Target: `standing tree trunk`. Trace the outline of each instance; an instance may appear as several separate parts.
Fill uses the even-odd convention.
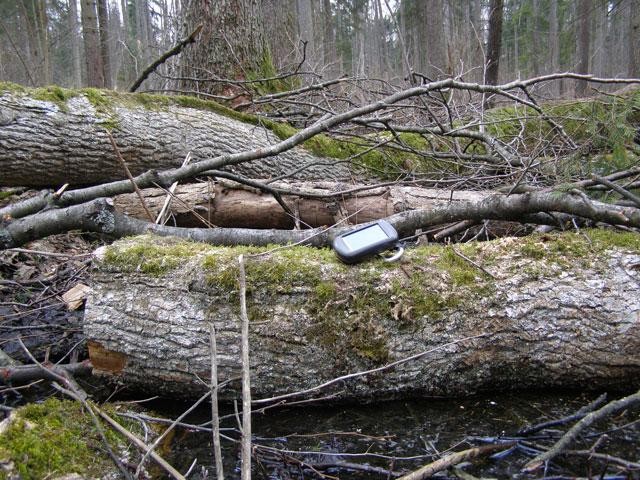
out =
[[[48,22],[48,16],[46,10],[46,2],[42,1],[34,3],[35,8],[38,42],[39,46],[38,48],[41,53],[41,63],[40,68],[44,84],[48,85],[52,83],[51,57],[49,49]]]
[[[550,73],[555,73],[559,71],[559,39],[558,16],[558,0],[551,0],[549,8],[549,26],[548,47],[549,59],[548,63],[550,66]],[[559,95],[559,86],[560,82],[553,82],[550,87],[552,92],[552,95],[557,96]]]
[[[495,85],[498,83],[499,71],[499,62],[500,58],[502,29],[503,13],[503,0],[491,0],[490,4],[489,25],[487,53],[487,61],[486,76],[485,83]]]
[[[541,42],[541,37],[540,32],[541,28],[540,13],[540,0],[533,0],[532,7],[532,16],[531,23],[533,27],[531,31],[532,44],[531,53],[531,72],[529,72],[529,76],[537,76],[541,74],[540,62],[541,60],[541,50],[543,46]]]
[[[337,76],[339,70],[335,64],[337,55],[336,52],[336,44],[333,23],[331,1],[329,0],[323,0],[323,40],[324,68],[327,69],[329,77]]]
[[[77,0],[68,0],[69,11],[68,20],[72,53],[73,77],[73,86],[78,89],[82,84],[82,68],[81,59],[82,61],[80,46],[80,37],[81,33],[78,18],[78,9]]]
[[[181,64],[183,75],[187,77],[245,79],[252,73],[260,71],[260,64],[266,57],[262,22],[260,18],[260,2],[256,0],[192,0],[185,13],[186,32],[190,32],[199,24],[204,25],[197,42],[182,53]],[[221,89],[220,85],[215,83],[200,83],[185,79],[182,83],[182,89],[200,91],[208,93],[219,93]]]
[[[423,2],[422,7],[424,14],[422,17],[425,22],[425,35],[423,47],[424,49],[423,55],[425,59],[424,63],[425,69],[424,73],[430,78],[434,80],[440,76],[446,74],[447,70],[445,51],[444,10],[444,6],[440,0],[433,0],[430,2]]]
[[[599,0],[594,7],[594,13],[595,35],[593,43],[593,58],[592,73],[603,78],[607,76],[607,71],[606,66],[608,53],[606,49],[606,41],[608,33],[608,14],[609,2],[605,0]]]
[[[87,85],[91,87],[104,87],[104,79],[102,62],[102,58],[100,54],[100,48],[98,24],[96,12],[96,0],[81,0],[81,7],[82,25],[84,45],[87,76]]]
[[[629,59],[628,63],[629,67],[628,73],[629,77],[634,78],[640,77],[640,6],[638,0],[627,0],[631,2],[631,11],[629,17]]]
[[[577,73],[588,74],[589,72],[590,39],[591,13],[592,4],[590,0],[579,0],[577,5],[578,9],[577,40]],[[587,81],[576,81],[575,92],[577,97],[583,97],[586,95]]]
[[[300,42],[306,43],[306,52],[305,61],[302,67],[305,70],[314,70],[317,66],[316,48],[314,30],[314,22],[312,4],[311,0],[297,0],[296,5],[298,25],[298,35]]]
[[[103,69],[104,88],[113,88],[111,70],[111,59],[109,41],[109,20],[107,4],[107,0],[98,0],[97,6],[99,25],[99,30],[100,52]]]
[[[137,0],[135,4],[135,11],[137,40],[139,41],[138,53],[138,57],[144,65],[149,64],[152,60],[151,46],[152,38],[150,20],[150,10],[148,0]]]
[[[23,0],[18,4],[21,8],[27,35],[25,44],[29,47],[26,50],[28,59],[33,67],[33,72],[37,75],[36,83],[42,85],[46,85],[51,83],[51,73],[48,36],[48,19],[44,2],[34,2],[27,0]]]

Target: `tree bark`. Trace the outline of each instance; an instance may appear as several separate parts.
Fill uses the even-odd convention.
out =
[[[80,47],[80,26],[78,20],[78,11],[77,0],[67,0],[68,4],[69,12],[68,16],[69,32],[71,46],[73,77],[73,87],[78,88],[82,86],[82,66],[81,61],[82,59]]]
[[[577,35],[577,48],[576,53],[577,67],[576,72],[584,74],[589,73],[590,63],[589,64],[590,48],[591,14],[592,6],[590,0],[580,0],[577,5],[578,10]],[[583,97],[586,95],[587,81],[576,81],[575,91],[577,97]]]
[[[110,30],[109,25],[109,18],[107,0],[98,0],[97,5],[97,9],[99,24],[99,34],[100,52],[102,67],[102,74],[104,81],[103,88],[113,88],[111,70],[111,57],[109,41]]]
[[[637,77],[640,76],[640,4],[636,1],[630,0],[629,31],[629,48],[628,75]]]
[[[264,29],[260,17],[260,2],[256,0],[195,0],[189,4],[185,12],[185,29],[184,36],[188,35],[198,24],[203,23],[203,29],[198,43],[183,53],[181,60],[181,68],[186,79],[181,82],[184,89],[212,93],[221,92],[221,85],[213,82],[201,82],[193,81],[193,77],[200,78],[247,79],[249,73],[256,73],[265,58],[265,48]]]
[[[499,64],[502,39],[501,40],[502,32],[503,10],[503,0],[491,0],[490,5],[488,32],[486,79],[485,83],[492,85],[498,84],[499,76]]]
[[[339,400],[364,400],[418,396],[461,396],[483,391],[558,387],[586,389],[637,388],[640,380],[640,305],[638,298],[640,250],[613,248],[593,232],[591,239],[574,233],[525,239],[504,239],[470,247],[433,247],[407,250],[401,263],[387,264],[377,260],[346,268],[324,251],[300,247],[246,259],[249,299],[252,393],[257,400],[313,388],[338,376],[376,368],[377,372],[312,391],[315,397],[330,395]],[[227,400],[238,397],[236,379],[240,374],[237,268],[237,251],[219,247],[189,246],[145,237],[117,243],[97,266],[92,279],[93,291],[86,305],[84,326],[94,370],[135,390],[181,397],[194,397],[209,389],[201,379],[209,378],[209,322],[216,324],[219,380],[233,383],[219,394]],[[458,252],[482,266],[492,277],[458,256]],[[412,356],[413,361],[397,363],[394,368],[379,368]],[[140,248],[156,257],[139,256]],[[142,273],[158,265],[154,275]]]
[[[430,2],[420,2],[417,7],[422,8],[425,34],[423,47],[424,65],[425,70],[422,72],[432,79],[436,79],[440,77],[446,76],[449,70],[446,60],[445,49],[446,51],[446,39],[444,25],[444,6],[440,0],[433,0]]]
[[[557,73],[560,68],[560,60],[559,56],[560,52],[559,31],[558,24],[558,0],[551,0],[549,8],[549,24],[548,47],[548,60],[549,68],[547,73]],[[558,96],[560,92],[559,86],[560,82],[553,82],[550,86],[551,92],[554,97]]]
[[[96,0],[81,0],[81,7],[82,29],[84,44],[87,75],[87,85],[91,87],[104,87],[104,79],[102,61],[100,50],[99,33],[97,17]]]
[[[275,144],[281,141],[267,129],[244,123],[209,111],[170,105],[158,105],[145,108],[137,102],[147,98],[106,93],[98,99],[105,103],[94,107],[84,93],[71,98],[65,104],[37,100],[18,93],[3,92],[0,96],[0,145],[4,154],[0,157],[0,184],[28,186],[84,185],[112,181],[126,178],[106,134],[106,128],[112,128],[112,134],[133,176],[151,169],[163,169],[180,166],[187,153],[191,151],[195,161],[215,157],[224,153],[234,153]],[[295,148],[279,155],[233,167],[233,171],[256,178],[269,178],[289,173],[305,165],[311,166],[298,174],[298,178],[339,178],[347,175],[347,168],[331,160],[321,159],[300,148]],[[325,165],[310,165],[319,161]]]

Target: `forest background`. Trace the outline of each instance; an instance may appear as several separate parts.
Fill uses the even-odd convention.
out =
[[[147,65],[192,31],[206,9],[239,13],[217,34],[231,50],[238,44],[245,43],[234,52],[236,63],[204,74],[205,65],[187,65],[174,56],[143,84],[143,90],[185,90],[184,77],[263,78],[285,71],[307,72],[301,78],[304,83],[346,75],[357,78],[375,78],[393,82],[416,80],[408,75],[413,71],[432,79],[457,76],[466,81],[484,83],[488,56],[499,51],[499,73],[493,83],[563,71],[594,74],[600,77],[640,77],[640,9],[638,0],[316,0],[229,0],[209,2],[183,0],[5,0],[0,3],[0,79],[30,86],[55,84],[67,87],[93,86],[127,90]],[[551,83],[549,95],[567,97],[576,95],[574,80]],[[246,64],[242,48],[257,42],[265,47]],[[490,39],[491,12],[500,17],[498,36]],[[242,23],[250,29],[237,38]]]

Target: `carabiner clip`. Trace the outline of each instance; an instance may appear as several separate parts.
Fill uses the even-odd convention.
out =
[[[396,250],[397,250],[393,255],[389,256],[388,257],[381,254],[380,255],[385,262],[393,262],[397,261],[403,256],[404,252],[404,247],[400,245],[396,245]]]

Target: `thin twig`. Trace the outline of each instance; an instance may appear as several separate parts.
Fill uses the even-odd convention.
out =
[[[479,264],[455,249],[453,245],[449,245],[454,253],[455,254],[459,257],[466,261],[480,270],[484,273],[491,277],[491,278],[496,279],[495,275],[494,275]]]
[[[220,435],[220,424],[218,404],[218,385],[217,362],[217,351],[215,325],[211,321],[210,326],[210,345],[211,367],[211,390],[212,436],[216,469],[216,480],[224,480],[224,474],[222,458]]]
[[[516,444],[516,441],[502,443],[482,446],[469,449],[459,452],[449,454],[402,477],[397,480],[420,480],[431,477],[436,473],[446,469],[461,462],[466,461],[498,451],[504,450],[509,448]]]
[[[189,36],[181,40],[172,48],[166,52],[148,66],[130,88],[128,92],[135,92],[147,77],[156,70],[156,68],[165,62],[170,58],[182,52],[185,46],[196,41],[196,38],[204,26],[200,23]]]
[[[592,402],[582,407],[575,413],[569,416],[541,423],[520,429],[516,434],[519,435],[529,435],[551,427],[562,425],[584,418],[588,413],[593,411],[605,402],[607,396],[605,392],[604,394],[602,394]]]
[[[176,480],[186,480],[184,476],[159,455],[155,452],[151,451],[149,446],[139,438],[121,425],[103,411],[96,407],[98,414],[117,431],[128,439],[144,452],[149,452],[152,459]]]
[[[624,188],[612,182],[607,179],[594,174],[592,175],[592,179],[601,184],[606,186],[615,191],[624,197],[632,201],[636,206],[640,208],[640,197],[630,192]]]
[[[88,257],[93,255],[93,253],[77,254],[67,254],[63,253],[42,251],[26,249],[22,248],[13,248],[7,250],[7,251],[32,255],[44,256],[62,258],[81,258]]]
[[[238,256],[239,268],[240,298],[240,306],[242,326],[242,399],[243,406],[242,425],[242,449],[241,476],[242,480],[251,480],[251,403],[250,380],[249,347],[249,322],[246,304],[246,280],[244,256],[242,254]]]
[[[166,214],[169,207],[175,191],[179,182],[175,181],[168,190],[166,199],[155,221],[156,224],[160,224],[164,225],[166,222]],[[189,164],[191,160],[191,152],[188,152],[181,166],[183,167]]]
[[[166,436],[188,415],[193,411],[205,400],[210,396],[209,391],[203,395],[168,426],[162,434],[156,438],[154,442],[149,446],[147,448],[136,470],[136,476],[139,477],[142,467],[149,456],[153,455],[155,449]]]
[[[88,396],[84,390],[78,386],[74,379],[65,372],[62,374],[47,368],[38,361],[24,344],[19,336],[17,340],[19,344],[31,361],[49,375],[62,384],[52,382],[53,387],[82,404],[91,417],[95,427],[99,434],[111,459],[127,480],[134,480],[131,475],[114,452],[106,437],[104,430],[95,415],[91,406],[87,401]]]

